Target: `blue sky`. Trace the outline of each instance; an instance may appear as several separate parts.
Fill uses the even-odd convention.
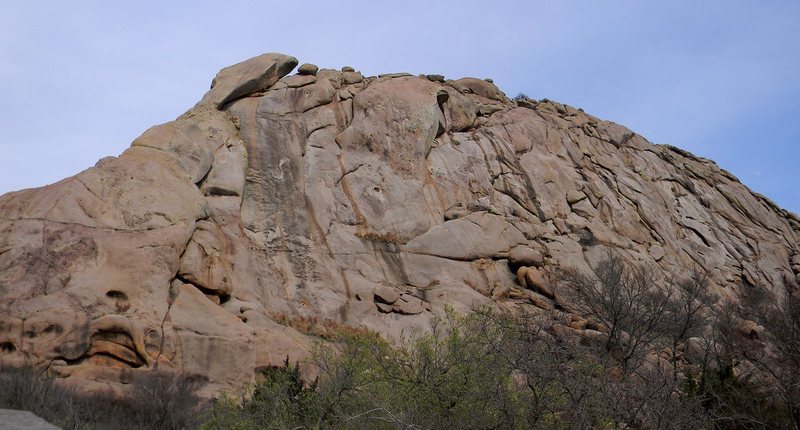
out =
[[[353,66],[369,75],[388,72],[439,73],[449,78],[490,77],[510,96],[522,92],[534,98],[548,98],[586,109],[588,113],[626,125],[655,143],[669,143],[716,161],[753,189],[793,212],[800,213],[800,20],[800,1],[547,1],[490,2],[466,1],[439,2],[407,0],[400,2],[204,1],[158,2],[45,2],[0,2],[0,193],[48,184],[92,166],[100,157],[119,154],[148,127],[174,119],[200,99],[218,69],[264,52],[282,52],[323,67]]]

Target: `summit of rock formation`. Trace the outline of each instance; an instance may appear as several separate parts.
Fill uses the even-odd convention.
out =
[[[674,275],[696,265],[709,270],[711,292],[720,300],[737,301],[746,289],[795,289],[800,279],[800,219],[745,186],[713,162],[671,146],[656,145],[624,127],[551,100],[510,99],[489,80],[395,73],[368,78],[349,66],[338,71],[305,64],[293,75],[298,60],[283,54],[265,54],[219,71],[205,97],[174,121],[149,128],[120,156],[102,158],[94,167],[51,185],[0,196],[0,362],[46,364],[57,375],[86,390],[121,389],[133,374],[157,367],[204,376],[206,396],[238,390],[250,383],[260,369],[308,357],[315,340],[342,328],[367,329],[397,343],[404,333],[426,330],[449,306],[462,313],[479,306],[527,307],[545,312],[564,311],[548,277],[554,268],[574,268],[587,273],[610,249],[631,263],[648,263]]]

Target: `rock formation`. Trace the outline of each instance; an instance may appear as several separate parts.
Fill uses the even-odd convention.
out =
[[[204,395],[236,390],[249,383],[260,368],[306,357],[316,339],[344,327],[373,329],[393,341],[414,330],[425,330],[447,305],[463,312],[480,305],[529,306],[549,310],[561,307],[547,275],[553,267],[573,267],[586,271],[611,248],[629,261],[656,264],[666,273],[680,274],[695,264],[710,270],[713,292],[723,300],[737,300],[745,288],[795,288],[800,280],[800,220],[749,189],[712,162],[671,146],[655,145],[623,127],[554,101],[510,100],[490,80],[390,74],[366,78],[349,66],[338,71],[305,64],[292,76],[298,60],[286,55],[266,54],[221,70],[200,102],[176,120],[149,129],[118,157],[106,157],[84,172],[45,187],[14,192],[0,197],[0,361],[47,363],[54,372],[85,389],[120,388],[134,375],[157,365],[207,377]]]

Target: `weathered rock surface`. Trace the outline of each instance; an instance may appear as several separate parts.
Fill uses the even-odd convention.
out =
[[[610,248],[632,262],[647,262],[677,275],[696,264],[711,270],[713,294],[734,301],[748,288],[794,288],[800,277],[800,220],[749,189],[711,162],[670,146],[654,145],[623,127],[550,100],[513,103],[491,81],[397,74],[366,78],[349,66],[341,71],[305,66],[300,74],[287,77],[298,61],[282,54],[266,54],[222,70],[200,103],[173,122],[150,128],[120,156],[106,158],[80,174],[45,187],[0,196],[0,361],[48,363],[55,372],[86,389],[122,388],[132,373],[160,366],[206,376],[205,395],[241,389],[260,368],[307,357],[315,339],[343,326],[372,329],[395,341],[407,330],[425,330],[447,305],[464,312],[476,306],[531,306],[548,311],[562,306],[547,271],[558,266],[587,270]],[[596,329],[576,315],[569,330]]]
[[[319,69],[316,65],[308,63],[305,63],[298,67],[298,74],[303,75],[316,75]]]

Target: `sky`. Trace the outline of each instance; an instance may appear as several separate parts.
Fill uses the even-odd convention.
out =
[[[322,67],[339,68],[348,64],[368,75],[393,72],[442,74],[449,78],[472,77],[491,78],[509,97],[522,93],[536,99],[547,98],[578,107],[598,117],[622,124],[655,143],[671,144],[713,160],[753,189],[793,212],[800,213],[800,1],[643,1],[413,1],[164,1],[108,2],[20,1],[0,0],[0,193],[49,184],[93,166],[100,157],[120,154],[136,137],[151,126],[173,120],[200,100],[218,69],[266,52],[282,52]]]

